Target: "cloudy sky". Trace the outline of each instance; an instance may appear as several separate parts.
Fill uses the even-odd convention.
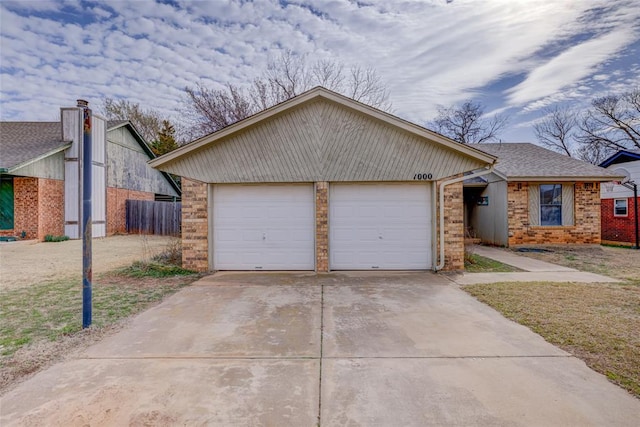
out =
[[[330,59],[349,65],[373,66],[388,85],[394,114],[422,125],[434,117],[437,104],[450,105],[472,99],[485,105],[488,112],[501,112],[510,115],[510,126],[502,135],[504,141],[533,141],[531,123],[541,116],[541,108],[559,103],[582,107],[593,97],[640,86],[640,0],[335,0],[81,1],[4,1],[0,1],[0,119],[5,120],[58,120],[60,106],[74,106],[76,98],[85,98],[96,108],[104,97],[121,98],[157,109],[174,118],[184,105],[184,87],[200,82],[213,88],[228,83],[244,85],[262,72],[270,59],[287,49],[313,58]]]

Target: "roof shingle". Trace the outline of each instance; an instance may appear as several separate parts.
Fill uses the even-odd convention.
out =
[[[62,131],[60,122],[0,122],[0,168],[5,169],[10,169],[32,159],[36,158],[63,146],[66,145],[62,138]]]
[[[613,180],[616,176],[614,173],[598,166],[558,153],[530,143],[493,143],[489,144],[479,144],[475,147],[499,158],[495,169],[504,175],[510,180],[520,179],[533,180],[547,180],[587,179],[599,181]]]

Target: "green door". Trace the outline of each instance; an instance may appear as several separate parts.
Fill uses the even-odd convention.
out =
[[[9,230],[14,228],[14,197],[13,178],[9,177],[2,177],[0,180],[0,230]]]

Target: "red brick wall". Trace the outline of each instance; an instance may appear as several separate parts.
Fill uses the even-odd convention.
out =
[[[38,232],[37,239],[43,241],[46,235],[60,236],[64,234],[64,181],[60,180],[46,179],[38,179]]]
[[[600,244],[600,183],[576,183],[574,187],[574,226],[530,226],[529,221],[529,212],[528,183],[524,182],[518,183],[511,181],[508,185],[508,207],[509,245],[536,244]]]
[[[628,216],[624,217],[618,216],[614,216],[614,199],[601,199],[601,218],[602,240],[627,243],[635,243],[635,226],[636,206],[632,197],[627,199],[628,212]],[[640,205],[640,197],[636,200]]]
[[[64,182],[60,180],[47,179],[30,177],[15,177],[13,181],[14,189],[14,230],[3,230],[2,235],[12,235],[20,237],[25,233],[24,239],[33,239],[44,240],[46,235],[60,236],[64,234]]]
[[[14,180],[14,234],[20,237],[24,231],[26,239],[34,239],[38,238],[38,179],[29,177],[16,177]]]
[[[109,187],[107,189],[107,227],[106,231],[107,235],[126,233],[126,199],[139,200],[146,200],[153,201],[155,197],[154,193],[142,192],[119,188]]]

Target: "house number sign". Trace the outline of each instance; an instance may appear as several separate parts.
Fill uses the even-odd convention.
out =
[[[416,180],[431,180],[433,177],[434,176],[430,173],[417,173],[416,175],[415,173],[413,179]]]

